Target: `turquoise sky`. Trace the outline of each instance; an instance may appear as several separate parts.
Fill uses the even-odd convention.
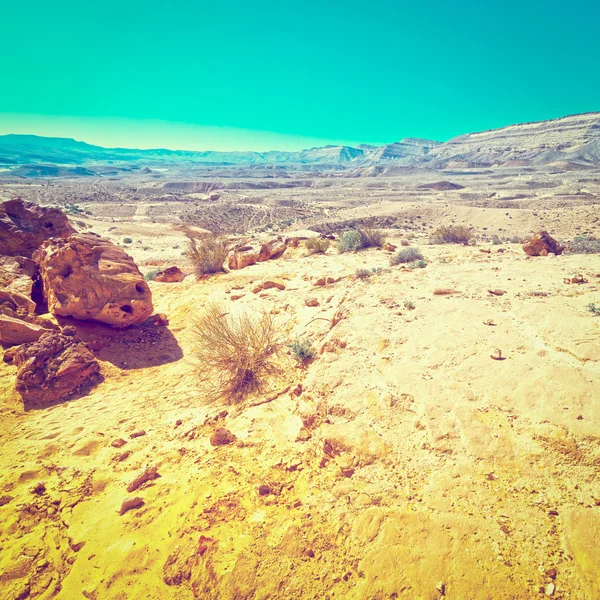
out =
[[[27,2],[5,2],[1,8],[0,133],[22,132],[69,136],[104,145],[159,146],[194,148],[298,148],[328,141],[383,143],[410,136],[443,140],[462,133],[600,109],[600,1],[473,1],[367,2],[327,0],[231,2],[130,0],[31,0]]]

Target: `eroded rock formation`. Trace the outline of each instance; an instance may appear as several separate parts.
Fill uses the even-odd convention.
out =
[[[55,237],[67,237],[75,232],[64,213],[58,209],[40,206],[32,202],[26,202],[19,198],[15,198],[4,202],[0,204],[0,255],[30,257],[45,240]]]
[[[154,280],[158,282],[167,283],[173,283],[182,281],[185,277],[185,274],[176,266],[172,266],[158,272],[155,277]]]
[[[553,238],[545,231],[541,231],[533,236],[530,240],[523,245],[524,252],[530,256],[546,256],[551,253],[559,255],[563,252],[564,248]]]
[[[7,306],[14,310],[22,308],[29,312],[34,313],[36,306],[33,297],[35,284],[34,279],[37,269],[33,260],[23,257],[0,256],[0,306]]]
[[[92,320],[120,327],[141,323],[153,313],[151,291],[131,257],[113,243],[95,234],[85,233],[72,235],[69,239],[56,238],[48,241],[35,253],[35,259],[39,266],[44,294],[49,310],[55,315],[65,317],[69,316],[81,320]]]

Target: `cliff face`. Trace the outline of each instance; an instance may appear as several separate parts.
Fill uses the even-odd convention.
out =
[[[544,164],[560,161],[594,164],[600,164],[600,112],[569,116],[554,120],[508,126],[504,128],[459,136],[431,150],[427,158],[443,164],[451,162],[455,164],[464,163],[490,166],[510,164],[516,161],[528,164]]]

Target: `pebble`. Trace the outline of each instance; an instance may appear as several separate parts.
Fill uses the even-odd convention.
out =
[[[152,466],[147,468],[131,482],[127,488],[127,491],[131,493],[140,487],[144,483],[148,481],[153,480],[159,477],[156,466]]]
[[[127,443],[125,439],[119,438],[120,439],[116,439],[111,442],[111,446],[116,448],[120,448]]]
[[[129,497],[124,500],[121,506],[119,513],[121,516],[130,510],[140,507],[144,505],[144,501],[139,497]]]
[[[235,442],[237,438],[233,433],[228,430],[224,428],[219,428],[210,436],[210,442],[212,446],[217,446],[229,444]]]
[[[130,438],[133,439],[138,438],[136,437],[141,437],[146,435],[146,431],[144,430],[140,430],[130,434]]]

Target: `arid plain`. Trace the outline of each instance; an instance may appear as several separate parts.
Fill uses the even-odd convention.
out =
[[[316,598],[460,600],[554,598],[595,600],[600,597],[600,320],[587,306],[600,303],[600,254],[569,253],[569,243],[577,237],[600,238],[600,166],[562,161],[525,164],[417,166],[388,164],[351,169],[272,169],[264,167],[151,167],[104,177],[16,178],[6,172],[0,183],[0,201],[15,197],[63,208],[76,230],[95,232],[121,246],[148,277],[155,311],[169,317],[166,329],[147,324],[119,330],[84,322],[74,324],[99,361],[103,380],[85,396],[27,411],[14,387],[15,367],[0,363],[0,587],[2,599],[43,598],[115,600],[134,598],[221,599]],[[287,342],[307,338],[317,352],[313,360],[299,365],[289,352],[281,358],[281,371],[259,398],[233,405],[207,400],[199,386],[192,319],[214,300],[230,312],[270,313]],[[338,254],[334,241],[326,253],[309,255],[303,240],[276,259],[198,279],[185,252],[188,236],[212,230],[237,244],[307,236],[306,230],[335,235],[355,225],[382,229],[389,244],[419,248],[427,264],[423,269],[389,264],[394,251],[373,248]],[[520,242],[543,229],[568,248],[560,256],[527,256]],[[429,243],[440,226],[466,226],[475,236],[469,245]],[[134,491],[143,503],[120,515],[129,485],[150,469],[153,474]],[[153,272],[176,265],[188,276],[178,284],[152,281]],[[233,433],[229,444],[211,444],[218,428]],[[256,290],[266,280],[285,287]]]

